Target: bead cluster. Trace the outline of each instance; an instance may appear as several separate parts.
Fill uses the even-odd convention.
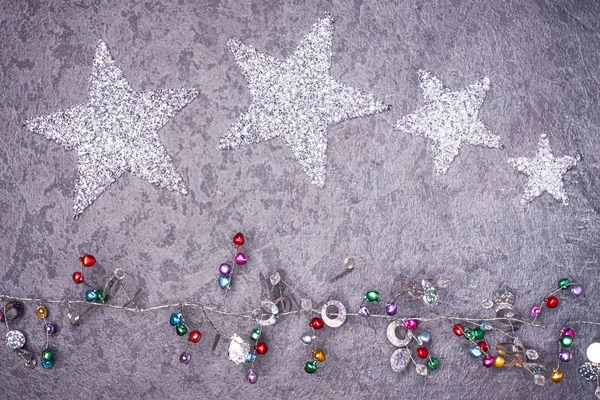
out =
[[[245,253],[241,251],[244,244],[245,243],[244,236],[240,231],[233,236],[233,242],[236,249],[236,254],[233,263],[222,263],[219,267],[219,276],[217,282],[220,288],[224,290],[229,290],[231,287],[231,283],[234,271],[234,266],[241,266],[247,263],[247,257]]]
[[[172,313],[169,320],[170,325],[174,327],[178,336],[184,336],[189,332],[188,341],[186,349],[181,353],[179,359],[180,363],[187,365],[191,359],[191,353],[189,352],[189,348],[191,343],[198,343],[202,336],[200,331],[196,330],[189,331],[188,326],[183,316],[182,311],[178,313]]]
[[[254,362],[257,356],[258,355],[262,356],[266,354],[268,350],[268,347],[264,341],[261,341],[263,334],[261,328],[257,327],[250,332],[250,338],[254,341],[254,345],[251,352],[248,353],[248,358],[246,359],[246,363],[250,363],[251,367],[247,372],[246,376],[247,380],[250,384],[255,384],[258,379],[258,375],[254,367]]]
[[[39,305],[36,309],[36,315],[38,318],[43,320],[44,326],[44,332],[46,335],[46,344],[45,348],[41,354],[41,363],[42,367],[47,369],[52,367],[54,363],[54,354],[52,350],[49,346],[49,336],[54,335],[56,327],[52,322],[48,322],[46,319],[48,316],[48,312],[47,308],[43,305]]]
[[[8,331],[6,335],[6,343],[7,347],[19,355],[25,362],[25,367],[29,368],[33,368],[38,364],[33,354],[24,348],[26,341],[26,337],[22,331],[10,328],[10,323],[11,323],[19,319],[24,313],[24,307],[22,303],[18,301],[10,301],[1,308],[0,313],[0,322],[4,322]]]
[[[391,344],[399,348],[393,352],[390,361],[392,370],[399,373],[405,370],[411,361],[415,366],[417,374],[424,376],[428,375],[428,371],[435,371],[440,365],[439,359],[431,356],[429,350],[432,338],[430,332],[426,330],[421,331],[417,336],[415,334],[419,326],[418,320],[414,318],[408,319],[398,319],[391,321],[387,329],[387,337]],[[415,352],[416,356],[420,359],[427,359],[426,365],[418,363],[414,360],[408,347],[414,339],[417,345]],[[397,328],[404,328],[405,334],[402,339],[398,337],[396,332]]]
[[[318,368],[318,363],[322,363],[327,359],[323,350],[319,348],[315,348],[314,343],[316,339],[316,331],[321,329],[325,326],[325,322],[323,318],[317,317],[313,317],[309,323],[309,327],[311,328],[311,332],[306,332],[302,334],[301,339],[302,343],[306,345],[312,345],[311,350],[312,360],[307,361],[304,366],[304,371],[309,374],[312,374],[316,372]]]
[[[558,307],[559,303],[559,299],[554,295],[560,292],[569,289],[573,297],[578,297],[582,295],[583,291],[582,287],[578,284],[570,282],[570,279],[564,278],[559,280],[558,285],[558,289],[553,292],[544,298],[540,304],[535,304],[530,308],[529,313],[532,318],[536,319],[542,312],[544,306],[551,309]]]
[[[471,346],[469,350],[469,355],[474,359],[481,359],[484,367],[489,368],[493,366],[497,368],[501,368],[504,366],[505,360],[501,355],[496,356],[491,352],[490,347],[484,339],[485,331],[488,331],[492,329],[491,325],[485,322],[483,322],[472,329],[467,327],[466,330],[462,324],[454,324],[452,330],[456,336],[462,336],[470,342],[471,342]]]

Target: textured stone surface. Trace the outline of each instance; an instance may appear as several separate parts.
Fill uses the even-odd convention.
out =
[[[600,290],[592,283],[597,279],[599,234],[600,56],[600,3],[589,1],[444,1],[186,1],[3,1],[0,5],[0,263],[1,291],[17,295],[82,298],[84,290],[70,280],[79,256],[88,251],[98,258],[89,279],[101,283],[117,266],[126,269],[128,288],[143,288],[140,305],[192,300],[218,304],[222,294],[216,283],[219,264],[231,258],[231,236],[238,230],[245,232],[249,262],[239,269],[226,308],[247,309],[260,303],[259,271],[266,275],[282,266],[300,294],[319,308],[331,293],[354,313],[364,291],[376,287],[385,297],[394,291],[395,277],[436,279],[443,275],[453,280],[433,310],[418,301],[399,300],[398,316],[427,315],[433,312],[455,315],[490,315],[478,306],[503,284],[515,288],[515,307],[525,312],[565,276],[583,283],[587,297],[565,298],[559,308],[540,315],[540,322],[556,321],[555,330],[523,328],[523,344],[540,352],[540,362],[555,362],[559,323],[570,318],[599,318]],[[592,396],[594,386],[577,377],[577,367],[597,331],[591,326],[574,327],[578,336],[562,384],[539,387],[522,370],[487,370],[467,356],[468,344],[452,335],[450,324],[423,325],[432,333],[431,353],[441,360],[439,369],[422,378],[411,368],[399,376],[389,368],[393,348],[387,340],[385,320],[349,318],[341,328],[319,330],[318,339],[328,357],[313,376],[302,371],[309,352],[298,338],[307,329],[308,317],[291,316],[263,331],[270,351],[255,364],[259,383],[250,386],[246,380],[247,366],[236,366],[227,360],[227,342],[222,340],[213,354],[210,350],[214,334],[199,312],[189,312],[185,317],[204,333],[202,340],[191,348],[193,361],[186,367],[178,362],[186,343],[168,323],[170,309],[140,315],[95,309],[76,330],[69,327],[66,307],[49,306],[49,320],[57,324],[57,333],[50,339],[56,358],[52,370],[26,369],[15,354],[0,348],[2,398],[257,398],[343,398],[404,396],[408,398],[582,398]],[[183,197],[125,174],[76,221],[71,218],[73,185],[76,177],[76,154],[22,128],[25,120],[85,102],[96,42],[105,40],[135,91],[198,87],[201,95],[160,131],[158,135],[190,189]],[[335,19],[331,76],[345,84],[365,90],[393,107],[391,111],[329,127],[327,183],[323,190],[312,186],[281,139],[233,151],[217,151],[218,139],[251,102],[247,84],[227,49],[226,40],[233,37],[284,60],[315,21],[329,11]],[[435,176],[428,140],[393,131],[394,121],[423,106],[417,70],[429,69],[450,88],[461,88],[486,75],[492,83],[478,117],[503,141],[505,151],[464,146],[445,176]],[[566,207],[545,193],[530,204],[520,205],[525,179],[506,162],[507,158],[535,153],[540,134],[548,134],[556,154],[583,154],[585,159],[564,176],[570,204]],[[43,329],[31,303],[15,328],[27,332],[28,347],[38,355],[44,347]],[[250,335],[251,321],[215,317],[213,322],[228,334]],[[333,285],[329,283],[349,255],[356,259],[356,270]]]

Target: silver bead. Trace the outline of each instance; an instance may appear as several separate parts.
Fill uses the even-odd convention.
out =
[[[314,341],[315,337],[310,332],[306,332],[302,334],[301,339],[302,343],[306,345],[309,345]]]
[[[23,333],[17,330],[10,330],[6,335],[6,344],[10,349],[14,350],[22,348],[25,344],[26,343],[26,339]]]

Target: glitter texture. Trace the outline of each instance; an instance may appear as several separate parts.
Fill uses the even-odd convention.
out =
[[[229,347],[228,352],[228,357],[234,364],[239,365],[245,363],[247,358],[250,351],[250,345],[246,342],[239,336],[237,334],[233,334]]]
[[[77,177],[74,193],[74,213],[75,219],[117,179],[126,171],[167,189],[187,194],[187,188],[158,137],[158,130],[199,94],[196,89],[163,90],[141,93],[132,89],[103,41],[98,41],[90,83],[88,102],[67,110],[26,121],[26,127],[31,131],[42,135],[69,149],[77,149],[78,154]]]
[[[7,347],[14,350],[22,348],[25,344],[26,340],[24,334],[21,332],[17,330],[12,330],[6,333],[6,343]]]
[[[463,143],[493,148],[503,149],[499,137],[491,134],[489,130],[478,118],[478,114],[490,85],[490,80],[486,77],[462,90],[452,92],[444,87],[441,81],[428,71],[419,71],[421,87],[425,102],[425,106],[413,113],[403,117],[396,122],[395,129],[416,136],[422,136],[431,140],[436,174],[445,174],[451,163],[458,154]]]
[[[325,183],[326,167],[327,127],[350,118],[370,115],[390,108],[386,104],[378,101],[371,95],[339,83],[330,76],[332,38],[333,34],[333,18],[328,15],[316,23],[291,56],[285,61],[278,60],[236,40],[229,40],[228,44],[230,51],[248,82],[249,90],[253,98],[252,104],[227,131],[220,141],[218,149],[233,149],[281,136],[296,157],[313,184],[323,188]]]
[[[569,203],[568,196],[564,188],[563,179],[564,174],[572,167],[576,165],[582,158],[581,156],[570,156],[554,157],[547,135],[542,134],[539,143],[539,149],[536,156],[532,158],[524,157],[510,158],[508,161],[510,165],[518,171],[526,174],[529,178],[525,186],[525,191],[520,203],[525,204],[533,200],[545,191],[551,194],[556,200],[561,201],[566,205]]]

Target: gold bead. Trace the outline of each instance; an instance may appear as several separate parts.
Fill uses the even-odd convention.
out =
[[[563,372],[557,369],[554,369],[550,375],[550,380],[551,378],[552,382],[557,383],[557,384],[561,382],[563,378]]]
[[[42,319],[47,317],[48,316],[48,312],[46,307],[44,306],[40,306],[36,308],[36,314],[38,318]]]
[[[320,362],[324,362],[326,358],[324,351],[320,349],[313,349],[312,351],[313,357],[316,361]]]
[[[505,362],[505,361],[504,357],[500,356],[496,356],[494,362],[493,366],[497,368],[501,368],[504,366]]]

